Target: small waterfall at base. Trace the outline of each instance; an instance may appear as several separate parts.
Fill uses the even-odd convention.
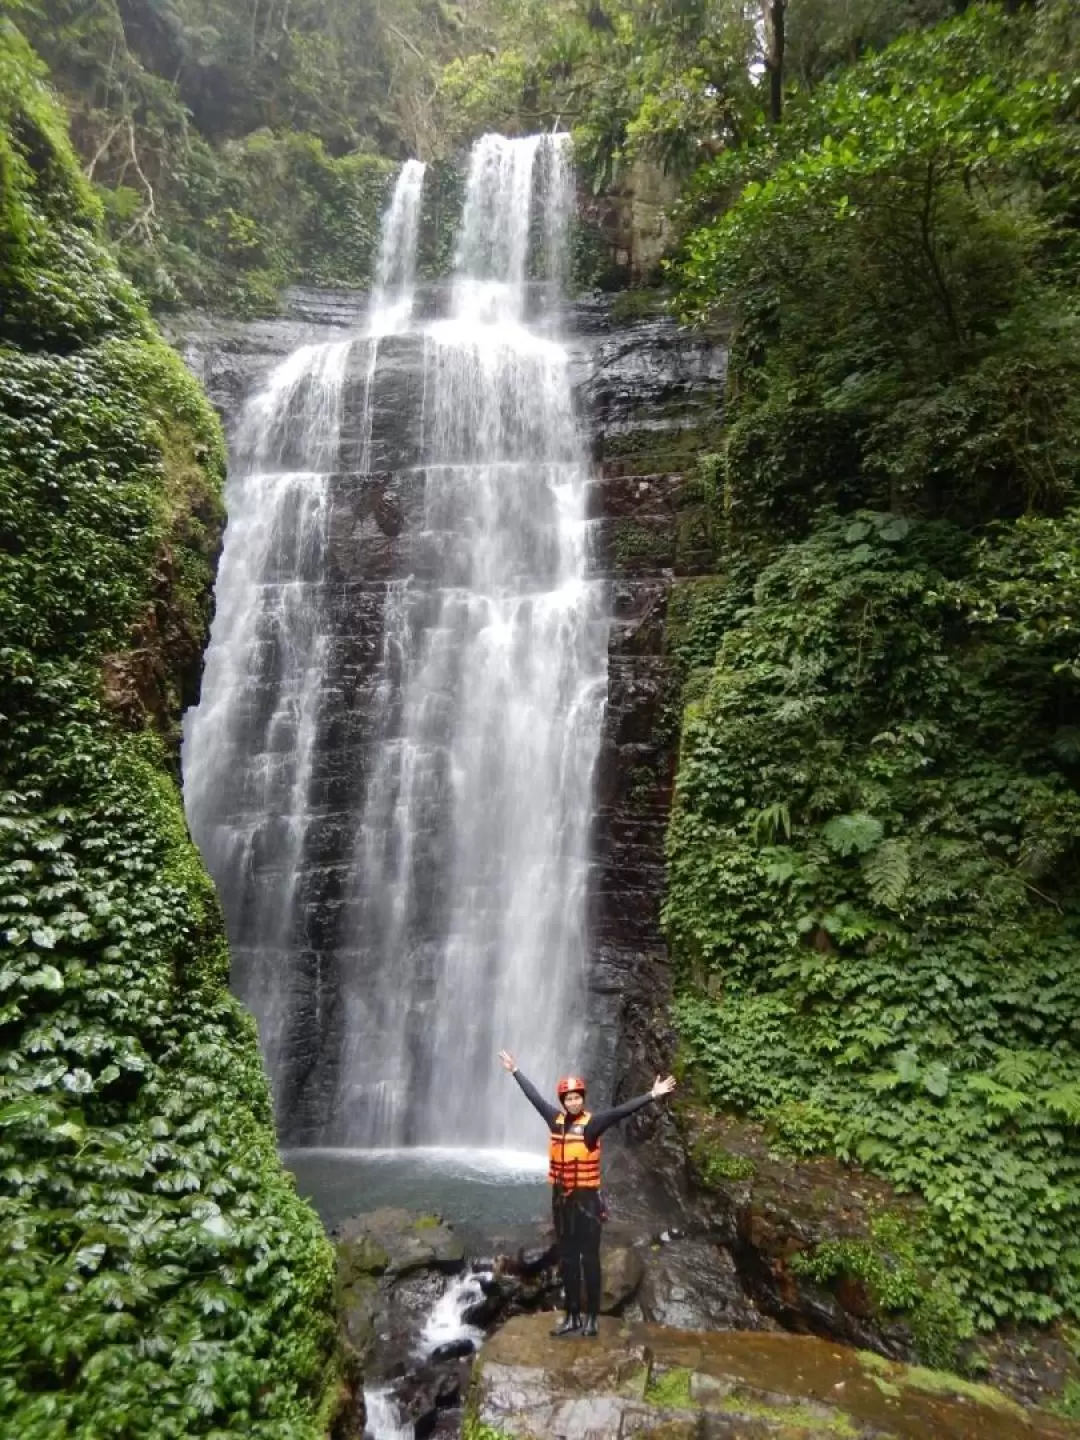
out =
[[[483,137],[470,164],[449,317],[426,328],[423,515],[424,571],[390,586],[385,612],[379,727],[357,849],[354,883],[360,910],[357,959],[346,981],[345,1039],[334,1113],[327,1117],[326,1137],[358,1146],[445,1143],[508,1145],[520,1136],[522,1102],[494,1061],[500,1043],[518,1049],[524,1066],[550,1081],[557,1066],[580,1066],[584,999],[586,889],[592,780],[606,695],[607,616],[604,585],[587,579],[586,462],[574,417],[567,350],[525,321],[530,244],[540,230],[549,276],[560,273],[572,190],[563,137]]]
[[[384,1389],[365,1389],[364,1397],[366,1413],[365,1434],[369,1434],[375,1440],[415,1440],[415,1427],[413,1423],[401,1419],[399,1411],[389,1391]]]

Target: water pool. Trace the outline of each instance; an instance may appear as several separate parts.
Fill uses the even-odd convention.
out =
[[[474,1236],[545,1219],[549,1210],[545,1157],[541,1149],[530,1152],[419,1147],[411,1149],[346,1149],[324,1148],[294,1149],[282,1151],[283,1164],[294,1174],[299,1192],[313,1204],[327,1229],[332,1229],[352,1215],[390,1205],[424,1213],[435,1212],[457,1229]]]

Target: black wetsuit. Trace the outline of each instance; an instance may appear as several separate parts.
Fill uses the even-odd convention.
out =
[[[594,1189],[577,1189],[566,1193],[554,1185],[552,1195],[552,1216],[558,1244],[567,1313],[577,1314],[581,1311],[582,1275],[584,1279],[585,1314],[595,1317],[599,1312],[602,1291],[600,1256],[601,1228],[600,1192]],[[583,1136],[587,1148],[592,1149],[605,1131],[648,1104],[653,1098],[650,1092],[609,1110],[592,1113]],[[545,1120],[550,1131],[562,1108],[546,1100],[518,1069],[513,1075],[526,1096]]]

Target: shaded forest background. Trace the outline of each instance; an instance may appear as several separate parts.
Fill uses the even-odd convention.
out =
[[[487,127],[521,132],[558,126],[574,130],[585,185],[600,192],[642,156],[682,179],[704,159],[751,134],[779,95],[781,79],[809,88],[871,48],[953,13],[954,0],[808,0],[790,7],[750,0],[307,0],[2,0],[47,65],[69,109],[74,144],[105,207],[107,229],[125,269],[158,309],[195,302],[246,314],[272,310],[284,284],[363,285],[369,279],[379,215],[394,164],[414,154],[430,163],[422,273],[444,271],[461,189],[457,164],[470,139]],[[594,255],[578,266],[587,281],[605,272]]]

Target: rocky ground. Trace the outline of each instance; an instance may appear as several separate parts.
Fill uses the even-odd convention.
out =
[[[665,1326],[605,1320],[598,1340],[565,1342],[550,1339],[546,1316],[511,1319],[484,1347],[474,1373],[464,1433],[467,1440],[618,1440],[645,1435],[658,1440],[756,1440],[771,1437],[798,1440],[829,1436],[863,1440],[1003,1440],[1080,1436],[1080,1426],[1027,1411],[996,1391],[932,1371],[906,1366],[811,1337],[777,1334],[684,1332]]]
[[[1010,1440],[1024,1436],[1080,1437],[1080,1427],[1030,1403],[1061,1393],[1046,1340],[1042,1350],[1007,1349],[993,1377],[1013,1394],[889,1358],[890,1351],[910,1348],[903,1325],[858,1311],[858,1302],[786,1275],[793,1246],[823,1232],[818,1207],[807,1208],[807,1196],[823,1201],[829,1177],[815,1172],[798,1179],[777,1169],[762,1178],[755,1213],[752,1176],[741,1175],[743,1240],[724,1244],[720,1229],[654,1231],[638,1222],[611,1223],[605,1234],[602,1334],[599,1341],[556,1341],[549,1336],[560,1294],[554,1247],[542,1226],[527,1226],[492,1236],[471,1251],[436,1217],[383,1208],[343,1224],[337,1237],[342,1331],[369,1395],[380,1394],[418,1438],[463,1436],[465,1440],[608,1440],[645,1434],[672,1440],[826,1436]],[[874,1196],[849,1188],[844,1202],[832,1194],[833,1233],[857,1234]],[[355,1409],[339,1429],[342,1438],[363,1432],[364,1415]],[[868,1349],[847,1343],[861,1324]],[[747,1273],[758,1278],[758,1299],[748,1288]],[[749,1149],[754,1136],[734,1140]]]

